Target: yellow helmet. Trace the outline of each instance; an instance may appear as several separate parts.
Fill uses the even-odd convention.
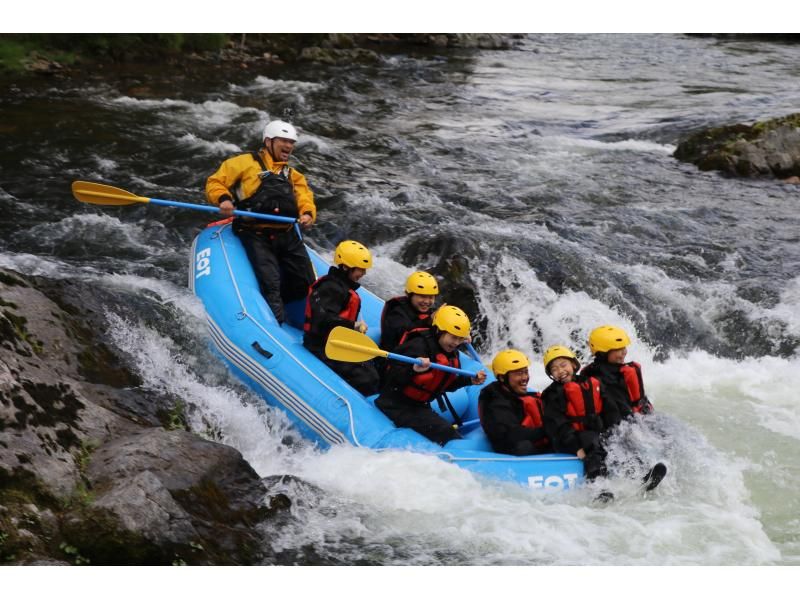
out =
[[[369,269],[372,265],[372,257],[370,252],[365,246],[358,242],[351,240],[345,240],[338,244],[334,252],[334,265],[343,265],[352,268],[358,268]]]
[[[599,352],[604,353],[614,350],[624,348],[630,344],[629,338],[625,331],[618,327],[607,325],[603,325],[591,331],[588,341],[591,353],[595,354]]]
[[[567,347],[560,345],[553,345],[546,350],[543,357],[543,361],[545,372],[549,377],[549,366],[552,361],[560,357],[566,358],[572,360],[576,367],[577,372],[580,368],[580,363],[575,354]]]
[[[506,349],[496,354],[491,364],[492,370],[495,376],[505,375],[510,371],[517,370],[528,367],[530,363],[526,355],[518,350],[510,349]]]
[[[439,291],[438,284],[434,276],[424,271],[418,271],[411,274],[407,279],[405,289],[405,293],[413,293],[423,295],[438,295]]]
[[[470,322],[468,316],[460,309],[454,306],[447,305],[438,309],[434,314],[432,320],[432,325],[442,331],[446,331],[458,337],[464,338],[469,336],[470,330]]]

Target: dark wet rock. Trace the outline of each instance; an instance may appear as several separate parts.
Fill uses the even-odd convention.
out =
[[[707,129],[696,133],[679,143],[674,155],[679,160],[692,163],[704,171],[715,170],[734,176],[753,177],[767,176],[776,177],[791,182],[800,175],[800,112],[783,117],[759,122],[752,125],[742,124],[729,125]]]
[[[378,63],[380,59],[379,55],[374,51],[361,48],[324,48],[316,46],[304,48],[299,55],[298,60],[333,65],[346,65],[354,63]]]
[[[271,515],[275,508],[264,501],[266,490],[258,476],[236,449],[202,439],[188,432],[151,428],[107,443],[95,451],[84,475],[93,499],[87,506],[81,505],[69,514],[64,532],[67,541],[95,564],[168,564],[177,560],[192,564],[242,564],[259,562],[263,557],[260,550],[265,540],[252,528]]]
[[[269,562],[264,523],[289,506],[289,500],[269,491],[236,449],[200,438],[188,431],[180,399],[137,391],[138,379],[107,341],[102,291],[76,282],[49,281],[0,269],[0,562],[31,564],[235,564]]]
[[[406,244],[401,254],[401,261],[406,264],[424,269],[437,277],[440,284],[439,302],[457,306],[464,310],[470,318],[473,328],[473,341],[477,348],[480,344],[480,340],[486,331],[486,318],[481,314],[477,298],[477,286],[470,274],[470,258],[475,258],[479,255],[477,243],[471,240],[445,233],[440,233],[433,237],[414,238]]]
[[[55,60],[42,56],[35,52],[32,52],[27,58],[22,61],[22,65],[25,70],[29,72],[41,75],[53,75],[64,71],[66,67]]]

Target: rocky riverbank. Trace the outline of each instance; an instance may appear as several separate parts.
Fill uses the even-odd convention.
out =
[[[136,390],[138,379],[106,343],[102,292],[83,284],[33,278],[8,270],[0,270],[0,562],[14,564],[245,564],[271,561],[266,534],[289,519],[289,498],[270,489],[273,484],[259,477],[236,449],[206,440],[188,430],[182,400]]]
[[[395,53],[411,48],[511,49],[521,36],[506,34],[448,33],[432,34],[352,34],[331,33],[327,34],[180,34],[72,35],[30,36],[0,36],[9,50],[0,53],[0,70],[24,71],[44,75],[64,74],[93,65],[105,68],[112,64],[145,62],[181,66],[197,61],[222,64],[235,63],[247,68],[256,64],[270,63],[313,62],[328,64],[347,64],[355,62],[377,62],[381,55]]]

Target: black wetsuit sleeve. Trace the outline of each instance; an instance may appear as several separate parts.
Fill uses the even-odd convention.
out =
[[[413,370],[413,364],[411,364],[389,359],[385,382],[385,387],[390,388],[403,388],[407,386],[415,374]],[[426,345],[425,340],[419,337],[409,339],[401,345],[396,347],[392,352],[414,358],[423,357],[429,357],[426,350]]]
[[[352,329],[354,328],[354,321],[343,318],[339,315],[346,305],[349,299],[349,291],[334,280],[324,280],[314,288],[309,297],[312,332],[322,335],[327,335],[335,326],[342,326]]]
[[[553,443],[556,450],[575,455],[581,447],[580,438],[566,414],[567,408],[567,399],[562,385],[555,382],[543,390],[542,397],[544,405],[544,424],[547,434]]]
[[[490,441],[494,450],[498,452],[516,455],[527,455],[541,453],[543,449],[536,448],[538,444],[547,437],[544,428],[531,429],[521,425],[525,415],[524,405],[521,400],[517,397],[504,391],[499,382],[495,381],[481,390],[480,400],[481,421],[483,429]]]
[[[385,315],[381,332],[381,338],[380,347],[385,350],[393,352],[398,345],[402,336],[408,329],[411,323],[407,316],[398,305],[391,309]]]

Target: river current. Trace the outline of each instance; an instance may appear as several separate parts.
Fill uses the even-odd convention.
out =
[[[172,394],[194,405],[195,428],[239,449],[261,476],[292,474],[279,489],[290,496],[299,524],[272,534],[271,541],[286,563],[387,564],[680,564],[725,565],[800,564],[800,398],[791,379],[800,372],[800,223],[797,187],[772,180],[735,180],[676,161],[671,155],[681,137],[702,127],[783,116],[800,106],[800,45],[668,35],[534,35],[521,40],[513,51],[400,49],[374,64],[269,66],[256,68],[191,66],[181,71],[130,68],[58,79],[3,80],[0,90],[0,207],[0,265],[45,277],[91,280],[119,300],[106,306],[111,336],[149,388]],[[634,340],[628,355],[641,363],[657,414],[649,425],[629,424],[620,439],[667,463],[671,472],[655,493],[643,498],[633,483],[618,477],[607,482],[619,499],[599,507],[585,489],[553,495],[487,483],[433,458],[341,447],[322,452],[298,436],[284,417],[237,384],[210,354],[201,306],[186,288],[189,243],[208,218],[201,213],[146,206],[103,208],[77,203],[68,189],[73,179],[103,182],[149,197],[202,203],[204,180],[227,156],[256,148],[264,124],[271,118],[290,118],[302,132],[293,160],[316,191],[320,220],[306,240],[326,255],[343,238],[356,238],[374,250],[375,266],[362,282],[384,299],[397,294],[406,275],[454,252],[467,257],[486,331],[478,344],[485,361],[510,344],[533,357],[532,386],[542,389],[548,382],[540,365],[542,346],[566,342],[587,358],[585,339],[593,327],[607,322],[624,327]]]

